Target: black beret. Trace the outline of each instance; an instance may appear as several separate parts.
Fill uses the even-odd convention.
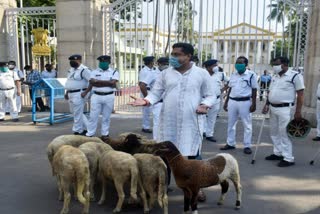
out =
[[[9,61],[8,64],[11,65],[16,65],[16,62],[14,61]]]
[[[6,62],[0,62],[0,66],[3,67],[4,66],[8,66],[8,63]]]
[[[111,60],[111,57],[107,55],[102,55],[98,57],[98,58],[96,59],[100,61]]]
[[[161,57],[156,61],[159,63],[169,63],[169,58],[167,57]]]
[[[143,58],[143,61],[146,63],[152,62],[153,61],[155,57],[153,56],[147,56]]]
[[[74,54],[76,55],[71,55],[69,58],[69,60],[82,60],[82,56],[78,54]]]
[[[218,60],[212,59],[210,60],[208,60],[203,63],[204,66],[211,66],[215,64],[217,64]]]

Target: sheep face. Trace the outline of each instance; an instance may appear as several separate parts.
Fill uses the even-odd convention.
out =
[[[158,156],[170,157],[173,156],[180,154],[179,150],[177,148],[173,143],[169,141],[167,141],[159,143],[154,146],[155,148],[154,154]]]

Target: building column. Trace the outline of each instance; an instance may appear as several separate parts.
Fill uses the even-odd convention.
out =
[[[262,43],[263,42],[259,41],[257,43],[257,53],[256,58],[257,56],[256,61],[256,63],[259,63],[257,64],[261,63],[261,55],[262,51],[261,53],[262,48],[262,46],[261,48]]]
[[[310,16],[310,23],[308,34],[304,66],[304,78],[306,89],[305,87],[304,100],[303,113],[303,117],[310,121],[313,126],[316,127],[316,104],[317,100],[316,93],[317,87],[320,81],[320,30],[319,32],[320,26],[320,1],[316,0],[312,0],[313,5],[312,10]]]
[[[235,43],[235,58],[237,58],[239,54],[239,43],[238,39]]]
[[[59,64],[59,77],[66,77],[69,66],[68,57],[73,54],[81,54],[83,63],[87,66],[92,69],[97,67],[97,57],[103,54],[103,42],[102,38],[103,20],[102,6],[106,2],[102,0],[87,0],[83,1],[71,0],[66,1],[64,0],[56,0],[57,34],[57,56]]]
[[[228,41],[224,41],[223,52],[224,50],[224,59],[223,57],[224,61],[223,59],[224,63],[228,63]]]
[[[249,54],[250,44],[250,40],[246,41],[246,53],[245,51],[246,55],[246,56],[249,60]]]
[[[18,63],[18,56],[17,54],[16,58],[12,58],[12,55],[10,59],[9,58],[10,54],[9,56],[10,47],[8,31],[6,23],[8,17],[6,17],[5,12],[6,9],[9,8],[13,8],[17,7],[16,1],[12,0],[10,0],[2,1],[4,0],[0,1],[0,45],[0,61],[16,60]],[[17,50],[16,50],[17,52],[19,51]]]
[[[213,44],[212,54],[212,58],[217,59],[218,59],[217,46],[217,41],[214,41]]]

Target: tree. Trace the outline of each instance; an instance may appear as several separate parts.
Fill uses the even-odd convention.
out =
[[[23,7],[33,7],[50,6],[55,6],[56,1],[54,0],[23,0]],[[17,0],[17,6],[20,7],[20,0]]]
[[[193,18],[196,14],[197,13],[193,10],[193,6],[191,1],[189,0],[183,0],[178,2],[177,10],[177,20],[176,22],[178,38],[182,37],[182,41],[185,42],[193,43]]]

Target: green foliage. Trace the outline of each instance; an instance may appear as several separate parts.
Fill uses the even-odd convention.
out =
[[[50,6],[55,6],[55,2],[57,1],[53,0],[23,0],[23,7],[33,7]],[[17,6],[20,7],[20,0],[17,0]]]

